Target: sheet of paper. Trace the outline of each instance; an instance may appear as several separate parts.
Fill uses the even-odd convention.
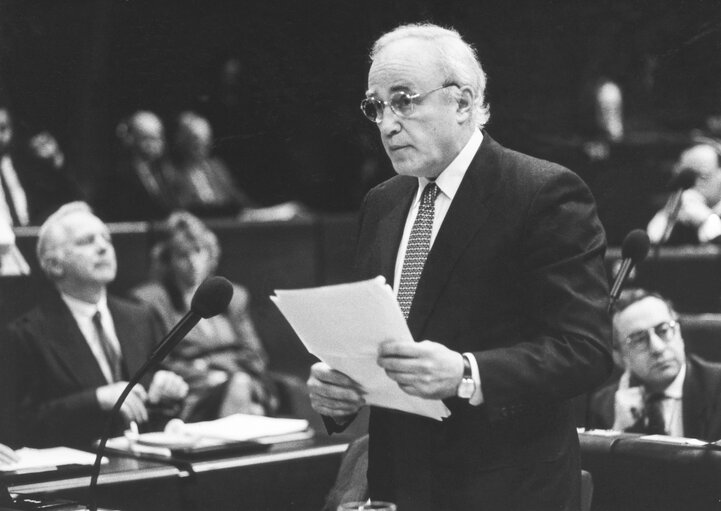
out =
[[[37,449],[26,448],[18,449],[16,452],[21,459],[17,462],[0,466],[0,471],[25,472],[41,471],[65,465],[93,465],[95,460],[96,454],[65,447],[55,447],[57,448]],[[103,458],[103,462],[107,463],[107,458]]]
[[[379,276],[374,279],[353,283],[294,290],[276,290],[271,299],[285,316],[308,351],[335,369],[346,374],[363,386],[367,393],[366,400],[368,404],[395,409],[428,417],[438,420],[450,414],[441,400],[429,400],[406,394],[385,373],[376,363],[378,347],[385,339],[393,338],[408,342],[414,342],[401,311],[390,287],[386,283],[384,278]]]
[[[169,423],[166,428],[166,432],[180,433],[203,438],[230,441],[237,441],[256,440],[271,437],[288,435],[307,431],[309,427],[308,421],[303,419],[295,419],[279,418],[242,414],[235,414],[216,420],[194,423]]]

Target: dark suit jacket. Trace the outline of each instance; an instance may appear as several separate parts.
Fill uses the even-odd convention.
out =
[[[415,340],[431,339],[459,352],[473,352],[479,365],[484,404],[477,408],[455,397],[445,400],[453,415],[442,422],[381,408],[371,408],[368,480],[372,498],[397,502],[399,509],[429,510],[452,509],[571,509],[578,504],[580,468],[578,441],[569,399],[602,383],[611,370],[607,283],[603,263],[605,240],[591,193],[577,175],[557,165],[505,149],[486,134],[458,190],[427,259],[408,318],[409,328]],[[416,178],[397,176],[369,191],[362,209],[357,260],[361,278],[382,275],[392,283],[396,255],[410,203],[419,183]]]
[[[108,383],[70,311],[57,292],[49,292],[37,307],[9,325],[9,340],[17,352],[18,396],[20,436],[21,443],[28,446],[41,447],[63,445],[86,448],[103,433],[109,414],[101,410],[95,395],[95,389]],[[123,356],[124,370],[130,376],[146,361],[153,347],[162,337],[159,322],[150,310],[140,305],[108,296],[108,307],[112,316]],[[142,382],[147,386],[150,375]]]
[[[716,441],[721,439],[721,364],[709,362],[693,355],[687,354],[686,374],[683,386],[682,408],[684,433],[684,437],[695,438],[707,441]],[[613,427],[614,420],[615,394],[618,389],[618,381],[601,389],[592,397],[591,406],[590,426],[599,429],[609,429]],[[633,432],[643,432],[643,425],[641,420],[626,431]]]

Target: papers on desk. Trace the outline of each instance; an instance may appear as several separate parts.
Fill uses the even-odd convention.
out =
[[[369,404],[409,412],[438,420],[451,414],[441,400],[430,400],[406,394],[376,363],[379,344],[390,338],[414,342],[401,311],[390,287],[386,283],[384,278],[379,276],[374,279],[353,283],[294,290],[277,290],[271,298],[289,322],[308,351],[333,368],[349,376],[361,385],[367,393],[365,401]]]
[[[645,440],[667,444],[675,445],[694,446],[705,446],[709,445],[709,442],[693,438],[679,437],[655,434],[653,435],[645,435],[638,438],[641,440]]]
[[[10,464],[0,465],[0,472],[27,473],[48,471],[57,469],[59,467],[73,465],[82,465],[93,466],[95,459],[95,454],[66,447],[54,447],[56,448],[40,449],[23,448],[15,451],[20,458],[20,461]],[[108,463],[107,458],[103,458],[103,463]]]
[[[125,436],[110,439],[107,444],[107,448],[116,451],[159,457],[184,456],[190,457],[203,454],[220,454],[227,451],[249,452],[267,449],[270,444],[308,439],[312,437],[314,433],[306,420],[279,418],[240,414],[235,414],[218,420],[193,423],[185,423],[178,419],[171,420],[162,432],[143,433],[138,435],[128,431]]]

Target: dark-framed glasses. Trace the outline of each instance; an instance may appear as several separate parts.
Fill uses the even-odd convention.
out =
[[[423,93],[417,93],[413,94],[405,91],[399,91],[392,93],[388,101],[380,100],[374,96],[368,97],[361,101],[360,108],[366,118],[375,123],[379,124],[382,120],[384,111],[386,106],[390,107],[394,114],[402,118],[406,118],[412,115],[414,111],[414,106],[431,93],[453,86],[458,86],[455,84],[447,84]]]
[[[650,337],[652,332],[665,343],[669,343],[674,338],[679,324],[673,320],[662,322],[648,329],[636,331],[628,335],[625,340],[628,347],[634,350],[645,350],[650,348]]]

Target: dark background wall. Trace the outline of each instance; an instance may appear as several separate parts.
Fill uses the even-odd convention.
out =
[[[721,110],[721,23],[721,6],[717,0],[593,0],[462,1],[458,0],[320,0],[305,2],[278,0],[243,2],[227,0],[0,0],[0,87],[13,105],[22,128],[28,131],[46,128],[57,134],[72,163],[72,171],[90,192],[109,170],[113,154],[113,129],[120,118],[139,108],[153,109],[166,119],[189,107],[208,115],[216,128],[219,153],[229,159],[238,180],[258,201],[270,204],[297,197],[318,210],[354,210],[367,187],[391,173],[378,144],[375,128],[361,117],[357,105],[364,93],[368,47],[378,35],[400,23],[426,20],[454,26],[477,47],[490,78],[488,94],[493,114],[489,128],[497,139],[513,147],[542,154],[549,137],[571,137],[579,131],[580,94],[588,82],[599,75],[611,76],[623,87],[629,126],[647,132],[685,132],[699,125],[710,109]],[[229,56],[241,63],[234,100],[228,103],[219,90],[219,69]]]

